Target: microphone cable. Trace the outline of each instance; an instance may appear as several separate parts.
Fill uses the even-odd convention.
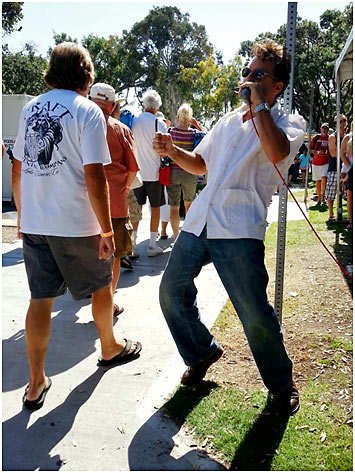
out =
[[[287,184],[284,179],[275,163],[272,163],[283,183],[292,197],[307,222],[315,235],[321,244],[334,261],[339,267],[345,275],[346,274],[353,281],[353,276],[340,264],[324,243],[321,239],[317,232],[308,218],[299,204],[299,203],[295,197]],[[251,105],[249,102],[250,113],[253,126],[256,133],[260,141],[260,136],[254,122],[254,117],[252,113]]]

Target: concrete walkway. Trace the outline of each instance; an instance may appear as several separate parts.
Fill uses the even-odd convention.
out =
[[[25,315],[29,299],[21,242],[2,245],[3,259],[2,277],[3,297],[3,470],[55,470],[80,471],[149,470],[219,470],[224,468],[194,446],[194,442],[172,421],[164,415],[162,407],[177,386],[185,367],[177,352],[159,307],[158,296],[159,283],[170,252],[171,239],[158,244],[166,248],[163,255],[153,258],[146,257],[149,235],[149,215],[146,211],[138,232],[138,246],[141,256],[134,264],[134,271],[122,271],[115,300],[126,309],[115,324],[115,330],[123,337],[141,340],[143,347],[141,356],[134,361],[105,371],[96,366],[100,351],[97,333],[91,314],[90,300],[74,302],[69,293],[56,299],[52,315],[52,333],[47,355],[46,372],[54,382],[42,409],[32,413],[22,409],[22,398],[28,378],[24,331]],[[212,265],[207,265],[201,272],[196,283],[199,292],[198,301],[204,321],[211,327],[227,299],[225,291]],[[277,220],[278,199],[275,195],[269,210],[269,222]],[[295,204],[289,204],[287,214],[289,220],[303,218]],[[3,215],[3,225],[15,225],[16,213]]]

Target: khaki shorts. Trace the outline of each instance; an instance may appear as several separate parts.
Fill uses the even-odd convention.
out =
[[[114,234],[114,238],[116,250],[114,254],[115,258],[121,258],[128,255],[132,254],[133,244],[132,238],[133,228],[129,217],[124,218],[111,218]]]
[[[167,186],[168,198],[168,204],[172,206],[180,206],[180,201],[181,189],[183,193],[183,200],[186,202],[191,202],[194,200],[196,193],[197,180],[197,176],[189,173],[184,170],[176,169],[172,168],[170,175],[170,183],[168,188]]]
[[[138,222],[143,219],[142,218],[142,212],[139,205],[136,197],[133,191],[134,190],[129,190],[129,192],[127,198],[128,205],[129,209],[129,216],[132,223]]]
[[[32,299],[38,299],[53,298],[66,293],[68,287],[75,300],[83,299],[100,289],[110,284],[112,280],[113,256],[108,260],[98,258],[100,235],[85,237],[62,237],[27,234],[23,234],[23,251],[26,271]]]

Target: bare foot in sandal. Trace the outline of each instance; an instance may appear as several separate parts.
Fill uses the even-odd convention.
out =
[[[111,358],[107,359],[99,358],[98,363],[102,366],[111,366],[116,365],[134,358],[141,352],[142,346],[139,341],[133,342],[128,339],[124,339],[125,343],[123,349],[116,355]]]

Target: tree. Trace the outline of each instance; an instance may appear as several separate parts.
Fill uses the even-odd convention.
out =
[[[338,10],[327,10],[321,15],[319,26],[315,21],[303,20],[299,16],[296,26],[296,46],[294,76],[294,87],[293,102],[294,106],[305,119],[309,119],[310,109],[310,100],[312,88],[314,87],[313,128],[319,130],[322,122],[329,122],[334,126],[333,119],[336,113],[336,85],[334,79],[334,69],[336,60],[341,52],[352,26],[352,19],[353,9],[351,3],[342,12]],[[352,115],[352,80],[342,83],[341,102],[341,109],[350,119]],[[287,25],[282,25],[276,34],[264,33],[257,37],[256,41],[267,36],[283,44],[286,42]],[[252,41],[244,41],[241,46],[239,53],[249,60]]]
[[[36,56],[36,50],[32,44],[26,44],[24,50],[16,53],[15,54],[11,53],[6,45],[3,48],[2,69],[3,89],[3,93],[8,94],[19,94],[38,95],[48,90],[48,89],[43,79],[43,73],[48,65],[47,60],[40,56]]]
[[[181,102],[181,96],[180,89],[182,68],[196,67],[201,61],[206,60],[213,52],[213,47],[208,41],[205,27],[190,22],[189,14],[182,14],[177,7],[168,6],[166,7],[156,7],[151,10],[144,20],[135,24],[129,32],[124,31],[122,37],[122,46],[126,53],[121,65],[122,78],[126,81],[130,81],[130,86],[135,87],[138,98],[143,90],[152,87],[158,90],[163,99],[162,109],[167,116],[172,117],[176,115],[177,109]]]
[[[90,34],[82,39],[82,44],[89,52],[93,60],[95,71],[95,82],[105,82],[111,84],[119,93],[126,89],[127,91],[132,84],[133,73],[129,74],[127,70],[125,70],[125,59],[126,55],[120,39],[117,35],[112,35],[107,39]]]
[[[183,68],[181,81],[183,85],[181,92],[183,100],[189,102],[193,109],[195,116],[204,123],[208,123],[212,125],[218,120],[220,116],[236,107],[240,102],[239,96],[235,92],[241,72],[241,60],[237,55],[232,62],[227,65],[219,65],[211,55],[206,61],[201,61],[195,68]]]
[[[15,29],[16,25],[23,17],[22,11],[24,2],[2,2],[2,36],[12,33]]]
[[[53,35],[53,37],[55,46],[63,42],[69,42],[78,43],[78,40],[75,38],[73,38],[65,33],[57,33],[53,30],[52,29]],[[53,48],[51,47],[49,47],[48,52],[48,57],[50,56],[53,50]]]

